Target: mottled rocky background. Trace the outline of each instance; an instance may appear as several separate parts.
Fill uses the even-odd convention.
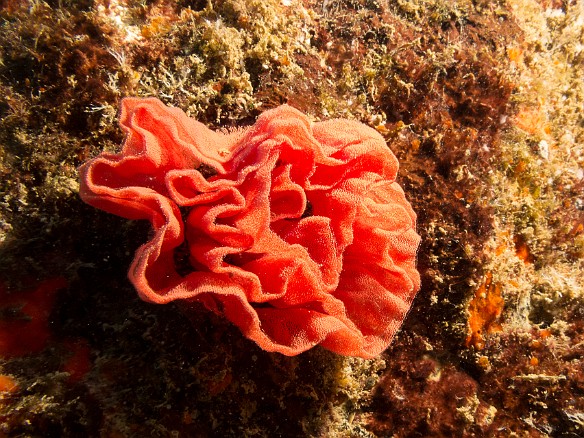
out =
[[[580,0],[176,0],[1,0],[0,17],[0,437],[584,437],[584,2]],[[379,130],[401,162],[399,181],[416,210],[423,242],[418,258],[424,284],[399,335],[380,359],[369,361],[340,357],[318,348],[295,358],[265,353],[223,320],[202,310],[194,321],[186,320],[175,305],[155,306],[139,301],[125,275],[135,249],[148,238],[148,224],[126,221],[84,205],[78,197],[77,165],[105,150],[117,151],[123,138],[115,120],[119,99],[126,96],[155,96],[215,128],[248,125],[264,110],[287,102],[319,120],[335,117],[356,118]]]

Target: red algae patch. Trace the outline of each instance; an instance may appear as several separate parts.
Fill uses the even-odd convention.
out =
[[[65,341],[64,344],[70,351],[70,356],[65,361],[61,368],[62,371],[69,373],[69,381],[73,383],[81,381],[92,368],[92,363],[90,357],[90,348],[86,340],[82,339],[73,340]]]
[[[29,292],[22,292],[8,293],[4,288],[0,288],[0,356],[6,358],[23,356],[40,352],[45,348],[50,337],[50,332],[48,324],[48,319],[58,291],[66,286],[66,280],[60,277],[42,281],[35,289]]]

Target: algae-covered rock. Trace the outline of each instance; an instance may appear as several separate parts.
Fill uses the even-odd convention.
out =
[[[582,116],[584,56],[584,5],[579,1],[295,0],[19,1],[0,2],[0,406],[0,434],[8,436],[379,436],[580,436],[584,427],[584,126]],[[155,306],[139,301],[125,276],[135,250],[148,239],[148,225],[110,216],[83,204],[78,197],[77,166],[103,150],[118,151],[124,134],[117,125],[118,103],[123,96],[155,96],[215,129],[230,129],[250,125],[261,112],[286,102],[318,120],[340,117],[360,120],[379,130],[400,162],[399,181],[418,216],[418,231],[424,239],[417,258],[423,285],[400,333],[386,352],[372,361],[337,356],[318,348],[292,358],[262,351],[221,318],[199,308],[188,321],[174,305]],[[42,345],[14,332],[42,334]]]

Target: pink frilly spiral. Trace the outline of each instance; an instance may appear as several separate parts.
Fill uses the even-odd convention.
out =
[[[399,328],[421,283],[415,264],[420,237],[415,230],[416,216],[395,179],[399,162],[376,131],[356,121],[336,119],[312,124],[303,113],[286,105],[264,112],[253,126],[235,132],[217,132],[192,119],[179,109],[167,107],[155,98],[127,98],[122,101],[120,123],[127,136],[119,154],[104,153],[80,167],[82,199],[89,204],[125,218],[150,220],[154,236],[137,250],[128,276],[143,300],[161,304],[183,299],[187,304],[197,302],[227,318],[262,349],[294,356],[318,344],[339,354],[372,358],[385,349]]]

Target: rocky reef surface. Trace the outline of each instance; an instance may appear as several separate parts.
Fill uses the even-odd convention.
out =
[[[584,2],[573,0],[324,0],[46,0],[2,0],[0,8],[0,436],[199,437],[404,437],[408,436],[575,437],[584,435],[584,86]],[[261,112],[287,102],[317,121],[338,117],[360,120],[379,131],[400,161],[399,181],[418,216],[418,231],[422,237],[418,263],[423,285],[399,334],[379,359],[367,360],[339,356],[318,347],[293,358],[263,351],[222,318],[196,308],[187,319],[174,304],[158,306],[140,301],[126,277],[135,250],[148,239],[148,224],[124,220],[87,206],[79,199],[77,166],[103,150],[118,151],[124,136],[116,122],[119,100],[126,96],[155,96],[215,129],[228,129],[252,124]]]

